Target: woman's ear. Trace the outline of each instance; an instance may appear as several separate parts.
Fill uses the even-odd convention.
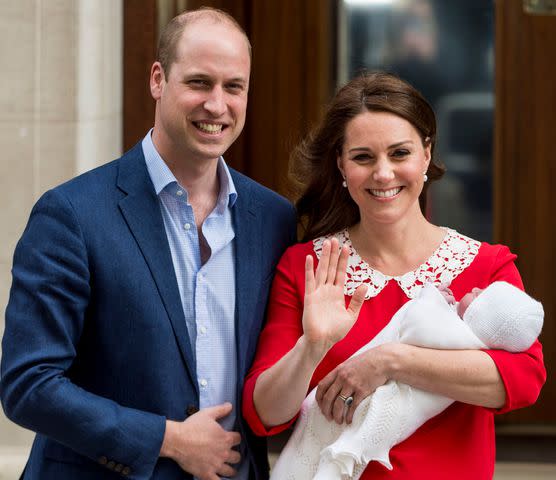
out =
[[[424,142],[424,171],[427,171],[431,160],[431,138],[427,137]]]
[[[337,154],[337,165],[340,172],[343,178],[345,178],[345,174],[343,168],[343,163],[342,159],[341,154],[339,151]]]

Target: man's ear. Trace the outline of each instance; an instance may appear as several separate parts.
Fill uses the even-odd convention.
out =
[[[150,89],[153,99],[158,100],[161,98],[162,92],[165,82],[165,74],[163,69],[161,63],[157,61],[158,62],[154,62],[151,68],[150,79]]]

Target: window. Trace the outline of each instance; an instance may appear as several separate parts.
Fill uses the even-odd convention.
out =
[[[342,84],[362,70],[384,70],[395,73],[419,89],[431,103],[437,114],[438,124],[438,137],[435,159],[447,167],[447,174],[430,189],[428,217],[436,224],[451,227],[476,239],[488,241],[492,239],[492,201],[494,97],[493,93],[494,51],[494,0],[344,0],[340,2],[338,28],[339,42],[338,78]]]

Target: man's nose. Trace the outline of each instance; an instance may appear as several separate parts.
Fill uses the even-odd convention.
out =
[[[204,108],[215,117],[218,117],[222,115],[226,112],[226,105],[224,96],[224,92],[220,86],[217,85],[212,88],[207,97],[204,104]]]

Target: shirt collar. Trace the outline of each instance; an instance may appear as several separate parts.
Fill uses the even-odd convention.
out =
[[[157,196],[170,185],[179,183],[156,149],[151,139],[152,128],[147,134],[142,141],[142,147],[147,168]],[[217,209],[234,206],[237,196],[237,192],[229,170],[222,156],[218,158],[217,173],[220,184],[220,190],[217,202]],[[184,191],[188,191],[185,188],[181,187]]]

